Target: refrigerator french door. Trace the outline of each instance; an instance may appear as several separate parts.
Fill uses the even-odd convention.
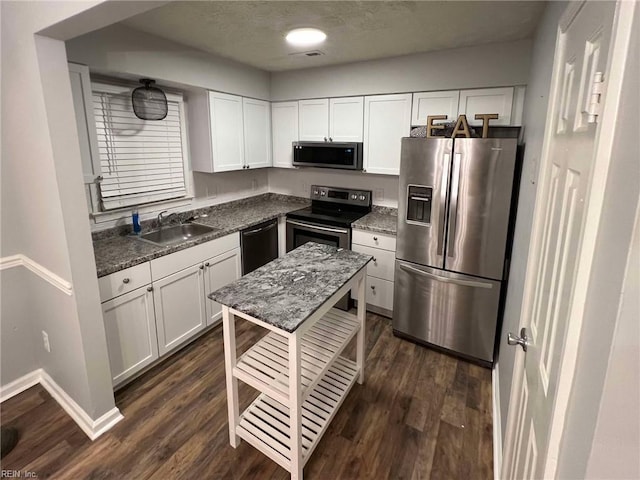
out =
[[[402,145],[395,280],[393,329],[396,334],[439,347],[485,363],[492,363],[500,297],[504,274],[517,146],[515,139],[495,139],[403,138]]]

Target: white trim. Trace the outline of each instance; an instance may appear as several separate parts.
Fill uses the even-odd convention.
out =
[[[42,369],[37,369],[29,373],[0,388],[0,402],[3,402],[39,383],[52,397],[60,406],[76,423],[92,441],[96,439],[111,428],[117,423],[124,418],[119,409],[115,407],[95,420],[90,417],[83,408],[79,405],[51,378],[47,372]]]
[[[499,388],[499,364],[497,362],[492,370],[492,400],[493,406],[492,410],[493,418],[493,444],[494,480],[501,480],[501,475],[502,459],[503,451],[501,427],[501,414]]]
[[[41,369],[41,378],[40,383],[92,441],[108,430],[124,418],[117,407],[115,407],[94,421],[84,410],[81,406],[76,403],[45,371]]]
[[[26,390],[39,383],[41,378],[41,369],[37,369],[5,385],[0,386],[0,403],[1,403]]]
[[[37,262],[22,254],[19,254],[6,257],[0,257],[0,271],[11,268],[22,266],[26,268],[37,275],[41,278],[60,290],[67,295],[72,295],[73,291],[72,284],[51,271]]]

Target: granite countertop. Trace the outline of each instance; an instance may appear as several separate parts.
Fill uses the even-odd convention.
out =
[[[371,260],[372,256],[313,242],[309,242],[245,276],[209,294],[209,298],[243,313],[288,332],[293,332],[347,282],[355,276]]]
[[[359,219],[352,224],[352,228],[361,230],[396,235],[397,231],[397,209],[393,208],[373,206],[372,212]]]
[[[309,200],[300,198],[274,194],[271,193],[179,214],[178,219],[183,221],[193,216],[198,216],[195,221],[215,228],[216,230],[190,240],[167,246],[158,246],[141,240],[130,234],[131,225],[94,233],[93,245],[98,278],[198,244],[206,242],[253,226],[265,221],[282,216],[291,211],[302,208],[310,204]],[[158,227],[154,219],[142,223],[143,232],[150,231]]]

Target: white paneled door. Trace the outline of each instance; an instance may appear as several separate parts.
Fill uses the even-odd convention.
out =
[[[329,108],[329,140],[336,142],[362,142],[363,134],[363,113],[364,107],[363,105],[364,97],[352,97],[334,98],[330,99]]]
[[[270,102],[248,98],[243,98],[244,152],[245,165],[249,168],[263,168],[272,166],[271,131],[271,115]]]
[[[211,133],[211,142],[214,172],[220,172],[243,169],[244,163],[243,105],[243,99],[239,96],[224,94],[217,92],[209,92],[210,123]]]
[[[293,150],[292,143],[298,141],[299,136],[298,131],[298,101],[292,102],[280,102],[272,103],[271,107],[272,131],[272,150],[273,166],[281,168],[293,168]]]
[[[595,173],[600,174],[600,157],[596,151],[601,130],[589,113],[598,88],[593,86],[596,72],[605,72],[616,2],[585,2],[570,4],[562,20],[556,45],[552,94],[548,114],[534,220],[533,236],[529,254],[522,312],[523,326],[527,329],[528,345],[526,353],[517,346],[500,348],[518,348],[507,427],[502,478],[516,479],[555,478],[558,445],[573,372],[567,365],[569,347],[579,338],[581,313],[593,253],[586,243],[588,219],[600,214],[601,201],[595,201],[590,189]]]
[[[241,277],[241,253],[239,247],[207,260],[204,264],[205,278],[204,290],[206,295],[224,286]],[[222,306],[218,303],[206,297],[207,326],[214,325],[222,320]]]
[[[329,99],[299,100],[299,135],[300,141],[328,141],[329,135]]]

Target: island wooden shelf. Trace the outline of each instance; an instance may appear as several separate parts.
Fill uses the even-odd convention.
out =
[[[301,376],[302,401],[305,401],[307,396],[321,379],[337,356],[358,332],[359,324],[355,315],[336,309],[332,309],[306,332],[302,340],[300,364]],[[289,359],[287,338],[275,332],[270,332],[246,352],[242,355],[233,371],[235,377],[276,400],[285,406],[289,406],[289,377],[288,373]]]

